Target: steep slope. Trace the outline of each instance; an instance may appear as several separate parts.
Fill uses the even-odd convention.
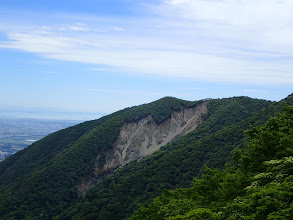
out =
[[[29,219],[50,219],[71,206],[73,206],[58,217],[62,219],[122,219],[130,215],[136,208],[138,204],[147,204],[164,189],[176,188],[182,186],[189,186],[192,178],[200,174],[205,163],[221,168],[229,160],[231,151],[239,144],[243,143],[242,127],[238,124],[261,111],[266,112],[268,116],[274,110],[264,110],[271,102],[243,97],[236,97],[227,99],[192,102],[167,97],[152,103],[126,109],[95,121],[79,125],[69,131],[79,131],[72,137],[66,129],[46,138],[52,142],[43,140],[28,148],[28,150],[14,156],[3,164],[0,162],[0,217],[4,218]],[[96,185],[74,207],[79,194],[85,193],[92,184]],[[144,159],[148,150],[147,146],[155,146],[150,152],[162,147],[159,151]],[[113,174],[105,178],[104,175],[123,165],[125,166]],[[184,114],[189,111],[194,111],[192,118]],[[243,126],[248,126],[250,121],[246,121]],[[141,159],[139,163],[129,161]],[[171,139],[179,138],[171,143]],[[159,146],[166,143],[170,143],[165,146]],[[197,108],[201,111],[191,110]],[[145,131],[143,127],[149,127]],[[148,130],[153,132],[148,134]]]
[[[283,219],[285,220],[293,218],[293,198],[292,194],[293,190],[293,106],[285,106],[285,112],[272,118],[264,126],[251,128],[245,133],[250,140],[239,154],[236,167],[228,166],[224,171],[206,168],[206,173],[202,179],[194,179],[192,188],[182,188],[175,191],[166,191],[152,202],[147,208],[141,207],[130,219],[134,220],[147,219],[211,219]]]
[[[78,189],[79,192],[84,195],[91,185],[95,185],[97,181],[107,174],[111,173],[120,167],[125,165],[130,162],[136,160],[141,159],[149,155],[158,150],[163,146],[183,135],[195,130],[202,122],[202,115],[207,113],[207,101],[204,101],[193,107],[189,108],[183,108],[177,111],[171,111],[171,118],[159,124],[156,123],[151,115],[134,122],[124,122],[120,129],[119,135],[112,148],[108,149],[106,152],[106,160],[103,167],[98,164],[95,164],[95,173],[87,177],[79,184]]]
[[[5,160],[0,164],[0,188],[5,186],[10,183],[21,179],[25,176],[36,170],[43,166],[67,148],[84,135],[89,132],[94,128],[102,124],[106,121],[122,113],[124,111],[121,111],[102,118],[98,120],[89,121],[54,133],[44,138],[21,151]]]
[[[170,97],[167,97],[152,103],[125,109],[95,121],[84,123],[71,128],[60,131],[51,135],[9,158],[0,165],[0,216],[19,218],[39,218],[39,213],[42,213],[43,218],[50,218],[74,202],[78,194],[77,186],[86,178],[94,174],[96,168],[101,168],[105,165],[106,159],[106,152],[113,148],[113,144],[117,139],[119,135],[121,126],[125,123],[136,122],[151,115],[155,123],[160,124],[169,119],[174,111],[191,108],[203,102],[190,102]]]
[[[138,163],[130,163],[123,168],[118,170],[112,175],[107,177],[101,181],[87,193],[85,197],[74,206],[67,210],[56,219],[123,219],[130,215],[138,205],[148,204],[153,198],[161,193],[163,189],[174,189],[178,187],[186,187],[190,186],[193,176],[199,176],[205,164],[217,167],[223,167],[225,163],[229,160],[231,151],[236,147],[243,142],[243,126],[248,127],[251,121],[245,119],[261,111],[266,112],[265,107],[272,103],[259,100],[255,100],[243,97],[229,98],[231,99],[211,100],[208,103],[208,112],[204,117],[204,122],[195,130],[162,148],[151,156],[146,158]],[[259,114],[254,120],[258,119],[263,114]],[[243,119],[247,122],[242,123]]]

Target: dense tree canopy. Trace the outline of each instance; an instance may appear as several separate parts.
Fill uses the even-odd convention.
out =
[[[194,131],[178,139],[147,158],[137,163],[132,163],[115,172],[114,175],[107,177],[90,190],[85,197],[60,215],[57,219],[116,219],[123,219],[130,215],[138,206],[147,204],[165,189],[175,189],[179,187],[189,187],[194,176],[200,177],[203,171],[203,166],[208,165],[214,167],[223,168],[225,163],[230,160],[232,150],[243,142],[243,129],[248,128],[252,121],[258,121],[263,114],[256,115],[260,110],[264,110],[268,103],[260,100],[255,100],[245,97],[237,97],[228,99],[210,100],[208,103],[208,113],[205,117],[205,122]],[[251,120],[250,116],[254,116]]]
[[[131,216],[130,220],[147,219],[208,219],[228,219],[232,220],[241,219],[293,219],[293,106],[286,106],[284,113],[280,114],[270,119],[265,125],[251,128],[245,132],[250,141],[245,146],[244,150],[236,152],[238,155],[238,162],[235,167],[228,165],[224,171],[214,169],[206,168],[202,179],[194,179],[193,186],[189,188],[181,188],[174,191],[167,190],[146,207],[142,207]]]
[[[94,172],[94,166],[98,154],[100,155],[98,164],[102,167],[106,159],[102,156],[106,150],[111,149],[119,134],[121,125],[125,122],[138,120],[147,116],[152,115],[156,123],[162,123],[170,117],[172,111],[194,106],[202,101],[197,101],[191,102],[170,97],[166,97],[151,103],[125,109],[104,117],[100,119],[83,123],[50,135],[19,152],[0,163],[0,217],[21,219],[27,217],[31,219],[40,219],[40,213],[43,219],[50,219],[55,215],[59,213],[72,204],[78,199],[77,185],[83,178]]]
[[[161,123],[170,117],[172,111],[197,105],[200,102],[189,102],[170,97],[166,97],[155,102],[122,110],[97,120],[84,123],[55,133],[47,137],[0,163],[0,218],[5,219],[96,219],[111,220],[128,218],[139,205],[144,207],[165,190],[164,194],[173,199],[169,207],[184,203],[182,211],[174,209],[175,214],[170,214],[170,218],[185,218],[185,214],[190,218],[210,216],[214,217],[225,214],[224,210],[210,208],[209,200],[204,199],[204,193],[198,195],[203,203],[195,209],[194,197],[187,197],[192,194],[187,191],[192,185],[192,178],[202,176],[205,166],[223,168],[226,161],[231,161],[232,151],[236,148],[241,148],[247,141],[243,134],[243,130],[247,129],[251,124],[260,125],[284,106],[283,102],[273,102],[242,97],[212,100],[208,101],[208,113],[203,115],[204,121],[197,129],[165,146],[152,155],[138,162],[132,162],[101,180],[82,198],[78,198],[77,187],[81,180],[94,172],[94,166],[98,154],[102,155],[107,149],[111,148],[113,143],[118,137],[121,125],[125,122],[135,121],[145,117],[151,115],[157,123]],[[244,195],[246,191],[238,189],[248,187],[251,182],[244,170],[254,170],[244,165],[246,160],[249,165],[249,158],[237,151],[234,156],[239,162],[236,168],[232,166],[226,169],[227,174],[215,169],[206,169],[206,173],[202,179],[195,180],[200,192],[209,191],[214,192],[212,186],[200,184],[210,180],[220,188],[224,189],[224,185],[232,186],[226,192],[220,191],[218,195],[226,195],[225,200],[217,202],[216,207],[233,200],[235,196]],[[183,201],[178,201],[177,194],[181,190]],[[291,96],[286,102],[293,104]],[[103,165],[103,156],[98,163]],[[217,182],[218,177],[223,180]],[[236,183],[234,177],[238,179]]]

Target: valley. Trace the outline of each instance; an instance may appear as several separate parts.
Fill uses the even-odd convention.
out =
[[[0,117],[0,162],[6,158],[23,149],[33,143],[52,133],[65,128],[72,126],[81,122],[82,121],[66,120],[52,120],[38,119],[20,118],[4,117]]]

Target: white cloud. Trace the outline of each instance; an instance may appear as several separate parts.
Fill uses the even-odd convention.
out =
[[[81,26],[85,26],[87,24],[78,22],[77,21],[76,25]]]
[[[113,30],[120,31],[124,31],[126,29],[119,27],[113,27]]]
[[[156,16],[152,15],[148,18],[110,18],[80,17],[81,22],[72,22],[70,26],[68,21],[60,21],[59,26],[45,23],[38,27],[25,29],[25,22],[21,31],[17,30],[18,26],[9,25],[9,20],[5,25],[0,23],[0,31],[6,34],[8,40],[0,43],[0,47],[12,48],[34,53],[53,59],[95,64],[107,66],[106,71],[114,71],[132,74],[137,74],[198,80],[261,84],[269,83],[288,84],[293,84],[293,13],[293,1],[279,0],[256,0],[252,1],[236,0],[166,0],[156,8],[161,14]],[[86,25],[82,21],[86,19]]]
[[[289,0],[255,0],[251,1],[243,0],[188,0],[165,0],[165,9],[169,14],[171,10],[178,18],[192,20],[196,26],[203,29],[209,33],[217,35],[217,36],[238,41],[238,43],[252,43],[251,47],[260,46],[277,49],[276,48],[288,51],[288,45],[292,50],[293,36],[293,14],[291,13],[293,9],[293,1]]]
[[[90,29],[78,26],[72,26],[70,27],[69,28],[69,29],[77,31],[89,31]]]
[[[47,26],[42,26],[41,28],[45,30],[50,30],[51,28]]]
[[[5,44],[0,45],[2,47],[18,49],[30,52],[45,54],[56,54],[63,53],[67,51],[78,47],[85,43],[81,40],[68,37],[59,36],[54,33],[42,31],[33,31],[35,32],[23,33],[17,33],[9,34],[8,37],[11,41]]]

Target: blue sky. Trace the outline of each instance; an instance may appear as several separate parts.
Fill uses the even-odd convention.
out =
[[[205,98],[219,98],[243,95],[262,99],[279,100],[292,93],[293,77],[293,1],[289,0],[150,0],[49,0],[0,0],[0,54],[1,58],[0,81],[0,116],[23,111],[30,112],[32,116],[43,111],[52,112],[54,116],[85,120],[95,118],[131,106],[150,102],[165,96],[172,96],[188,100],[197,100]]]

